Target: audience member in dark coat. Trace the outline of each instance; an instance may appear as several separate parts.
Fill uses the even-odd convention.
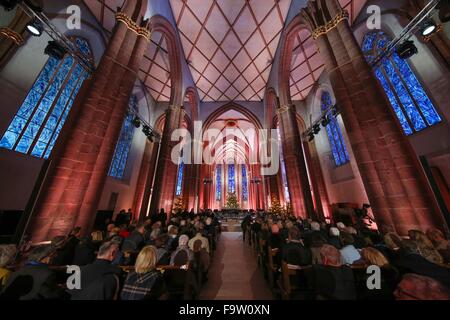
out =
[[[297,227],[293,227],[289,229],[288,235],[288,239],[287,243],[283,244],[281,248],[281,252],[282,260],[289,264],[293,265],[302,266],[311,265],[312,261],[311,251],[303,245],[303,244],[300,240],[300,232]]]
[[[117,242],[111,241],[105,243],[101,246],[96,260],[91,264],[81,267],[81,289],[75,289],[70,291],[72,300],[113,300],[117,299],[120,288],[120,284],[119,280],[120,270],[117,266],[111,264],[119,248]]]
[[[356,300],[356,292],[354,275],[352,270],[348,267],[341,264],[341,258],[340,253],[334,246],[328,245],[323,245],[320,250],[321,258],[322,256],[323,265],[314,265],[309,278],[310,283],[314,289],[315,294],[317,299],[336,300]]]
[[[54,249],[50,246],[41,246],[33,249],[28,258],[28,261],[25,266],[11,275],[0,297],[1,299],[16,300],[37,300],[60,299],[64,297],[64,292],[58,287],[56,274],[51,270],[49,269],[48,264],[54,251]]]
[[[145,225],[141,223],[132,232],[123,242],[122,247],[121,246],[122,251],[138,252],[142,247],[145,241],[144,237],[145,231]]]
[[[393,265],[399,270],[401,274],[409,273],[413,273],[429,277],[434,279],[440,282],[444,285],[450,288],[450,270],[446,268],[431,262],[419,254],[417,246],[415,242],[410,240],[402,241],[399,257],[393,261]]]
[[[73,262],[74,265],[83,266],[92,263],[95,259],[95,252],[98,248],[98,247],[92,240],[90,236],[82,239],[75,249],[75,252]]]

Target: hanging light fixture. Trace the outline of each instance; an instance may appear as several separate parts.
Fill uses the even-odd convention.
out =
[[[407,40],[402,43],[396,48],[396,52],[400,58],[404,59],[405,60],[410,58],[414,55],[418,53],[418,49],[417,48],[412,40]]]
[[[139,118],[139,117],[136,116],[133,120],[132,123],[133,124],[135,128],[139,128],[141,124],[141,122]]]
[[[328,115],[325,115],[321,122],[321,123],[323,127],[327,127],[330,123],[331,121]]]
[[[320,124],[316,124],[315,126],[314,124],[313,130],[314,134],[317,134],[315,135],[319,134],[319,133],[321,129]]]
[[[62,60],[66,54],[68,52],[67,51],[59,42],[55,41],[49,41],[47,46],[44,51],[44,53],[58,60]]]

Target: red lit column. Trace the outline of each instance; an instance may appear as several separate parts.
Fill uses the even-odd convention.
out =
[[[77,117],[73,122],[73,126],[67,134],[67,139],[60,139],[52,156],[52,164],[49,175],[44,185],[31,219],[30,230],[34,241],[42,241],[57,235],[65,235],[76,225],[82,226],[84,234],[89,233],[94,221],[98,203],[127,108],[133,86],[137,78],[138,67],[140,63],[150,36],[142,20],[146,10],[147,1],[125,1],[121,12],[117,17],[118,21],[106,50],[90,84]]]

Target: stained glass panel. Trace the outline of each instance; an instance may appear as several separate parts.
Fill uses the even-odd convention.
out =
[[[222,196],[222,169],[221,165],[217,165],[216,170],[216,193],[215,191],[217,201],[220,201]]]
[[[236,191],[235,186],[235,165],[233,164],[229,164],[228,167],[228,192],[233,193],[237,192]]]
[[[177,176],[176,192],[176,196],[180,196],[182,193],[183,178],[184,170],[184,163],[182,160],[180,164],[179,164]]]
[[[328,138],[333,156],[336,166],[342,166],[350,161],[349,155],[343,138],[342,133],[336,118],[330,115],[330,123],[326,127]],[[330,94],[327,92],[323,92],[321,100],[321,107],[322,111],[326,110],[332,106],[332,102]]]
[[[242,167],[242,198],[244,201],[248,201],[248,182],[246,165],[243,164]]]
[[[410,135],[442,121],[433,104],[408,63],[394,52],[389,56],[381,61],[379,65],[375,67],[375,74],[381,84],[406,135]],[[370,62],[374,57],[378,56],[391,40],[386,33],[379,31],[366,34],[362,46],[366,59]]]
[[[67,116],[73,104],[74,99],[78,93],[82,83],[87,78],[88,74],[80,65],[75,63],[74,59],[70,55],[66,55],[61,62],[54,58],[50,57],[28,94],[9,127],[0,141],[0,147],[31,155],[37,157],[49,157]],[[79,50],[89,56],[92,55],[88,44],[84,39],[76,38],[75,42]]]
[[[125,171],[126,165],[134,136],[135,128],[133,124],[134,115],[132,113],[128,113],[123,123],[120,135],[117,143],[114,155],[109,172],[109,176],[119,179],[123,178]],[[137,111],[137,99],[134,95],[130,100],[130,109]]]

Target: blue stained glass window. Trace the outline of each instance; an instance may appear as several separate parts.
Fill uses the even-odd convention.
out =
[[[286,169],[283,151],[281,136],[279,128],[277,131],[278,133],[279,150],[280,154],[280,159],[281,175],[284,193],[285,200],[286,202],[290,202],[289,188],[288,186]]]
[[[375,74],[383,88],[400,123],[406,135],[410,135],[414,133],[436,124],[442,121],[432,102],[407,62],[399,57],[395,52],[389,56],[383,59],[375,68]],[[387,34],[381,31],[368,33],[365,37],[362,46],[366,58],[369,62],[375,57],[380,54],[391,40]]]
[[[216,170],[216,200],[219,201],[221,200],[222,194],[222,169],[221,165],[217,165]]]
[[[233,164],[229,164],[228,167],[228,192],[233,193],[235,193],[236,189],[235,188],[235,165]]]
[[[0,147],[31,155],[40,158],[49,158],[52,150],[73,104],[75,98],[84,80],[88,77],[88,73],[68,54],[60,61],[50,56],[48,60],[8,128],[0,141]],[[75,42],[79,50],[88,56],[91,56],[91,51],[86,40],[79,38],[75,38]]]
[[[326,129],[331,149],[336,166],[342,166],[350,161],[349,155],[343,138],[342,133],[336,118],[330,115],[330,123],[326,127]],[[327,92],[323,92],[321,99],[321,107],[322,111],[326,110],[332,106],[332,102],[330,94]]]
[[[246,165],[243,164],[242,167],[242,197],[243,201],[247,201],[248,199],[248,185],[247,172]]]
[[[182,193],[183,178],[184,170],[184,163],[182,160],[180,164],[179,164],[177,176],[176,191],[176,196],[180,196]]]
[[[135,128],[133,124],[134,115],[132,113],[128,113],[123,123],[120,135],[117,143],[114,155],[109,172],[109,176],[119,179],[122,179],[124,175],[126,165],[134,136]],[[136,96],[132,96],[130,100],[130,108],[135,111],[137,111],[137,100]]]

